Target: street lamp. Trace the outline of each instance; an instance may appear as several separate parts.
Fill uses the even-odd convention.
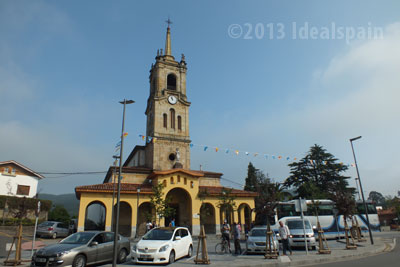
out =
[[[126,105],[136,102],[132,100],[128,100],[124,99],[125,100],[118,102],[122,104],[123,104],[123,114],[122,125],[121,140],[121,144],[119,160],[119,171],[118,176],[117,197],[117,204],[116,219],[116,223],[114,235],[113,254],[113,262],[111,266],[116,267],[117,255],[117,247],[119,228],[119,224],[120,202],[121,181],[122,167],[123,150],[124,138],[124,131],[125,117],[125,113]]]
[[[139,186],[137,189],[137,203],[136,218],[136,224],[135,239],[138,235],[138,222],[139,210],[138,206],[139,208],[139,194],[141,190],[141,189]]]
[[[351,138],[350,141],[351,145],[356,169],[358,180],[360,187],[361,194],[365,211],[367,222],[370,237],[370,241],[372,245],[374,244],[369,219],[367,206],[364,195],[361,181],[360,177],[357,163],[353,145],[353,141],[357,140],[361,138],[361,136],[357,136],[359,137]]]

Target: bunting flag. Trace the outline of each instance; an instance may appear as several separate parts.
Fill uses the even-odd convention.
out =
[[[116,147],[115,152],[119,151],[120,150],[120,146],[118,147]]]
[[[123,134],[124,137],[128,136],[128,133],[126,132],[124,133]]]
[[[259,154],[261,158],[261,154],[266,160],[270,159],[274,160],[277,159],[281,160],[282,159],[297,161],[298,159],[297,157],[293,157],[281,155],[276,156],[274,155],[270,155],[257,152],[241,151],[233,149],[216,147],[214,146],[196,144],[190,143],[189,146],[191,148],[197,147],[201,147],[203,151],[207,151],[209,147],[216,152],[219,152],[220,150],[225,151],[225,154],[230,154],[231,150],[237,155],[239,155],[239,152],[245,154],[243,155],[249,156],[250,154],[257,158]],[[157,139],[157,138],[140,134],[139,133],[139,138],[140,138],[147,143],[156,143]],[[345,164],[342,162],[338,163],[342,166],[352,167],[356,167],[354,163],[350,164]],[[116,152],[120,150],[121,145],[121,141],[119,141],[115,146],[115,150]],[[310,164],[313,166],[317,164],[317,162],[311,159],[309,159]],[[325,165],[329,164],[329,161],[323,161],[320,163]],[[127,136],[128,134],[126,131],[123,135],[123,137]]]

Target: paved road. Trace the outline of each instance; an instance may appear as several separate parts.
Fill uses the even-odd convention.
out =
[[[392,251],[369,257],[351,260],[349,261],[344,261],[326,264],[324,264],[324,267],[332,267],[336,266],[347,267],[373,267],[377,266],[388,267],[396,267],[400,266],[400,237],[396,237],[396,241],[397,245]],[[315,265],[308,265],[311,266],[320,266],[320,264]]]

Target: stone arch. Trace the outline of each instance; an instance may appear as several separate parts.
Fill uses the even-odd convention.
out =
[[[167,75],[167,89],[170,90],[176,90],[177,78],[175,74],[171,73]]]
[[[192,231],[192,200],[190,195],[185,189],[181,188],[173,188],[166,194],[166,198],[170,200],[169,206],[175,210],[175,215],[165,218],[165,226],[169,226],[168,225],[174,217],[176,226],[183,226],[188,227]]]
[[[86,208],[85,216],[84,231],[93,230],[97,230],[104,231],[105,229],[106,214],[107,212],[105,204],[102,202],[97,200],[89,203]]]
[[[119,221],[118,232],[123,236],[128,237],[132,236],[131,235],[132,224],[131,226],[132,219],[132,209],[131,205],[127,202],[121,200],[120,205]],[[113,231],[115,231],[116,220],[117,206],[115,203],[114,208],[114,209]]]
[[[206,234],[216,234],[216,230],[215,223],[216,225],[215,216],[215,210],[214,206],[210,203],[203,203],[200,208],[200,224],[203,225],[204,225],[204,227]]]
[[[250,207],[247,203],[243,203],[239,205],[238,210],[238,223],[240,223],[242,227],[242,231],[249,231],[251,226],[251,213],[252,211]]]
[[[155,212],[153,205],[149,202],[144,202],[139,205],[138,215],[137,220],[137,232],[139,236],[140,236],[146,233],[146,223],[149,221],[154,222],[152,221],[156,221],[156,217]]]

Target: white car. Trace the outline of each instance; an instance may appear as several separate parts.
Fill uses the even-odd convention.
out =
[[[246,241],[247,245],[247,253],[261,253],[259,252],[265,253],[266,243],[266,227],[256,227],[252,228],[248,235],[248,237]],[[274,232],[272,232],[274,245],[279,255],[279,243]]]
[[[191,257],[193,253],[193,246],[191,234],[186,227],[162,227],[153,229],[144,235],[137,244],[132,246],[132,259],[134,263],[163,264],[172,263],[177,259],[184,257]]]

